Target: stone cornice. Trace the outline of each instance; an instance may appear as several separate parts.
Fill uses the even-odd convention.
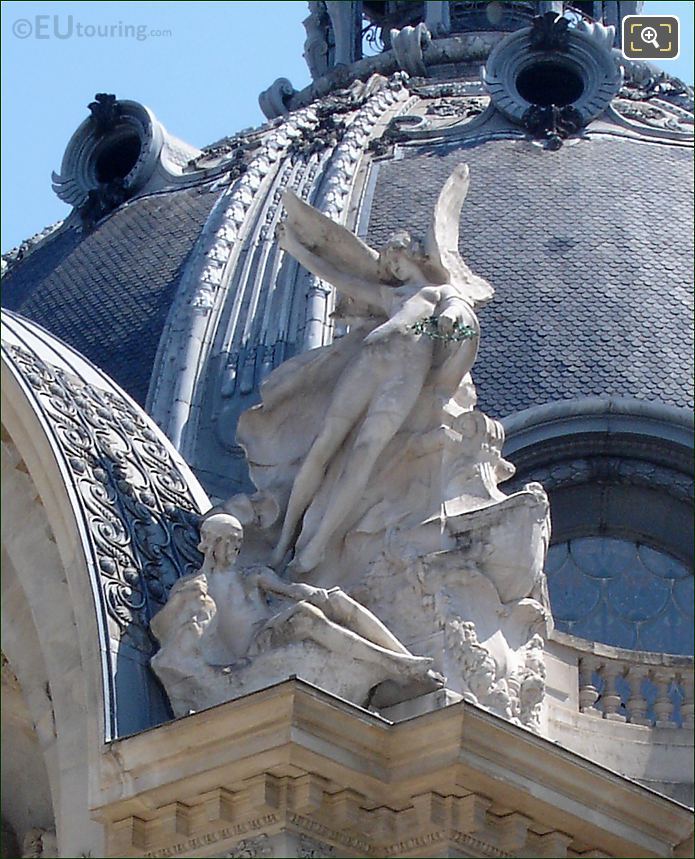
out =
[[[335,89],[347,86],[355,80],[366,80],[373,74],[389,75],[401,69],[395,50],[388,50],[374,56],[364,58],[348,66],[335,67],[302,90],[294,94],[289,102],[289,109],[293,111],[310,103]],[[425,42],[421,47],[423,64],[427,67],[456,62],[483,62],[493,47],[504,37],[504,33],[486,32],[461,34]]]
[[[135,856],[205,855],[207,845],[220,843],[220,850],[249,832],[297,831],[316,836],[358,855],[408,855],[440,840],[466,843],[480,855],[505,856],[526,848],[554,857],[561,841],[570,857],[593,849],[614,856],[665,856],[689,835],[693,822],[689,810],[561,747],[463,702],[395,725],[294,679],[246,697],[115,742],[105,749],[101,791],[92,804],[95,815],[106,824],[110,855]]]

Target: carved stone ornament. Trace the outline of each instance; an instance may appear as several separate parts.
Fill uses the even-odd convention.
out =
[[[533,21],[529,38],[530,48],[535,51],[567,51],[569,47],[569,36],[568,29],[570,21],[564,17],[558,17],[555,12],[550,11],[542,15],[535,17]]]
[[[302,859],[329,859],[336,855],[336,849],[330,845],[320,842],[305,835],[301,835],[299,839],[298,852],[298,856]]]
[[[265,859],[273,856],[273,852],[269,837],[263,834],[256,837],[241,840],[229,851],[218,855],[219,859]]]
[[[293,357],[271,373],[261,388],[262,403],[241,415],[237,438],[245,450],[256,494],[235,496],[202,523],[200,549],[206,558],[200,571],[179,581],[150,627],[162,646],[152,661],[178,715],[223,701],[294,674],[363,706],[381,709],[438,688],[446,674],[449,688],[490,711],[535,729],[544,692],[543,638],[548,615],[543,565],[549,538],[548,498],[538,483],[506,497],[497,487],[515,471],[501,456],[503,427],[475,409],[475,391],[469,373],[477,353],[480,326],[475,311],[492,296],[492,287],[468,268],[458,251],[459,217],[469,182],[467,166],[460,164],[441,190],[428,234],[422,241],[399,232],[378,252],[288,191],[283,198],[288,217],[278,230],[279,247],[341,293],[351,331],[332,344]]]
[[[693,504],[694,488],[692,477],[677,470],[647,460],[601,455],[601,480],[626,486],[658,487],[659,491],[687,504]],[[526,474],[526,479],[541,482],[548,492],[562,487],[583,485],[596,480],[596,463],[589,458],[567,458],[558,463],[532,467]]]
[[[515,31],[498,43],[490,53],[483,71],[483,80],[495,107],[513,122],[524,125],[530,108],[535,106],[532,87],[530,93],[520,82],[532,78],[535,73],[542,75],[561,75],[566,81],[567,91],[557,93],[558,104],[537,106],[542,107],[572,108],[572,124],[582,128],[605,111],[622,85],[623,73],[612,51],[614,28],[581,20],[576,26],[570,26],[565,18],[557,18],[553,12],[535,19],[532,27]]]
[[[423,55],[423,49],[431,40],[431,35],[425,23],[421,22],[414,26],[408,25],[400,29],[390,29],[390,44],[400,69],[412,76],[426,76],[427,72]]]
[[[117,124],[122,112],[122,108],[114,94],[98,93],[95,96],[95,100],[88,105],[92,119],[98,131],[103,133],[110,130]]]
[[[638,79],[628,79],[612,103],[612,108],[626,124],[636,127],[655,129],[660,137],[665,137],[677,140],[692,140],[694,128],[693,103],[693,90],[681,81],[664,73]]]
[[[413,83],[411,79],[406,82],[407,90],[424,102],[416,107],[416,112],[392,117],[380,137],[372,139],[369,144],[369,150],[377,156],[392,155],[395,144],[418,140],[423,141],[438,137],[455,135],[463,129],[469,132],[473,123],[483,121],[489,114],[490,100],[481,84],[453,82],[433,84]],[[419,112],[424,106],[424,116]]]
[[[280,77],[271,86],[259,95],[259,104],[266,117],[270,119],[285,115],[289,112],[289,102],[296,91],[288,78]]]
[[[115,95],[99,93],[89,105],[90,117],[81,124],[71,138],[66,148],[61,167],[60,175],[53,173],[53,189],[60,199],[78,209],[86,203],[90,191],[97,191],[105,181],[99,170],[99,160],[106,146],[127,140],[132,152],[132,163],[125,174],[117,178],[123,179],[125,188],[131,193],[144,184],[155,169],[164,141],[163,130],[151,111],[136,102],[117,99]]]
[[[649,73],[656,70],[647,64],[626,63],[631,73],[619,93],[620,98],[628,99],[634,101],[649,101],[653,99],[666,102],[679,110],[692,115],[694,106],[693,89],[681,80],[671,76],[667,72]]]
[[[455,117],[460,119],[464,119],[478,115],[483,112],[487,105],[487,99],[479,98],[443,98],[427,106],[426,113],[429,116],[450,118]]]
[[[79,209],[80,219],[84,228],[89,231],[107,214],[119,206],[128,199],[129,195],[123,179],[117,178],[89,191],[85,202]]]
[[[181,176],[187,162],[200,153],[198,149],[170,136],[148,108],[134,101],[117,99],[114,94],[98,93],[88,107],[91,115],[81,123],[70,139],[64,153],[59,174],[52,173],[53,190],[61,200],[77,210],[85,228],[89,229],[106,214],[137,193],[142,191],[158,170],[160,179],[167,175],[172,180]]]
[[[306,33],[306,39],[304,45],[304,56],[313,80],[327,73],[329,66],[329,42],[330,20],[324,0],[309,0],[308,5],[310,14],[303,22]]]
[[[581,116],[577,110],[570,105],[562,107],[533,105],[525,113],[523,119],[524,126],[534,138],[545,140],[547,149],[556,150],[562,146],[563,141],[580,130],[582,126]]]
[[[411,140],[411,133],[414,129],[421,130],[429,129],[430,123],[425,117],[414,115],[401,115],[391,119],[381,136],[370,141],[369,150],[379,157],[392,152],[394,144]]]
[[[667,103],[657,101],[653,102],[645,102],[622,98],[614,100],[612,106],[620,115],[643,126],[671,131],[678,134],[693,137],[693,117],[686,115],[684,111],[676,111]]]
[[[125,396],[99,389],[47,363],[29,351],[13,344],[4,347],[35,396],[39,409],[52,430],[66,462],[89,528],[89,539],[98,568],[99,588],[110,627],[128,633],[130,645],[151,653],[152,644],[148,634],[149,618],[165,603],[167,591],[179,577],[196,569],[202,559],[195,546],[199,515],[192,497],[171,457],[137,408]]]
[[[51,859],[59,856],[57,844],[56,834],[54,830],[50,830],[38,828],[34,828],[27,831],[24,837],[22,848],[22,859]]]

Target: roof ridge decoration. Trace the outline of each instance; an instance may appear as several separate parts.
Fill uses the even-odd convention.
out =
[[[408,26],[400,30],[393,30],[390,35],[393,47],[377,55],[363,58],[348,65],[342,65],[331,68],[302,90],[283,97],[283,114],[309,105],[333,91],[347,87],[359,81],[365,82],[375,75],[387,77],[400,71],[412,75],[426,75],[428,67],[446,63],[484,61],[490,51],[503,36],[499,33],[468,33],[449,38],[433,39],[425,22],[414,27]],[[280,78],[262,96],[279,86]],[[270,119],[280,114],[266,114]],[[269,105],[269,101],[264,98],[263,104]]]
[[[673,106],[692,114],[695,106],[694,93],[693,87],[646,61],[634,61],[625,59],[621,52],[617,52],[624,70],[625,80],[623,89],[631,91],[631,98],[642,99],[659,98],[668,102]]]
[[[449,2],[436,2],[401,4],[414,7],[423,6],[422,13],[415,11],[399,16],[383,15],[380,53],[364,57],[358,47],[351,51],[349,47],[357,38],[354,15],[359,4],[345,2],[327,3],[322,0],[312,0],[309,4],[310,14],[303,24],[308,34],[303,51],[314,80],[302,90],[297,92],[287,78],[280,78],[260,96],[264,114],[272,118],[306,106],[332,90],[344,87],[357,80],[366,80],[375,73],[387,76],[399,70],[425,77],[432,68],[443,64],[485,62],[494,46],[517,31],[516,27],[533,21],[534,13],[542,13],[560,19],[560,26],[569,36],[569,31],[583,31],[613,54],[617,65],[624,67],[626,79],[657,75],[661,72],[649,62],[626,60],[616,45],[619,40],[615,25],[620,20],[616,10],[604,11],[603,18],[609,25],[594,20],[583,11],[568,4],[535,2],[492,4],[497,7],[515,7],[522,13],[515,16],[514,26],[502,26],[490,20],[487,27],[451,32]],[[369,40],[374,25],[360,32],[361,38]],[[367,17],[378,13],[372,8]],[[540,22],[544,14],[536,14]]]
[[[3,277],[8,273],[38,247],[43,241],[51,236],[55,233],[66,223],[64,218],[50,225],[23,241],[17,246],[2,255],[2,267],[1,274]]]
[[[679,79],[670,77],[664,71],[638,80],[634,77],[628,78],[609,108],[609,114],[617,123],[632,128],[648,126],[651,133],[667,139],[693,141],[694,110],[693,89]]]

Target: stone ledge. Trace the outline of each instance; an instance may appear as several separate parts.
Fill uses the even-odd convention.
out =
[[[673,845],[686,841],[692,830],[691,811],[552,743],[463,702],[394,724],[295,679],[290,681],[113,743],[103,751],[113,764],[93,805],[94,816],[105,824],[109,856],[211,856],[210,850],[230,851],[238,841],[265,836],[262,851],[250,855],[288,855],[288,838],[310,837],[339,852],[314,855],[421,856],[436,843],[439,856],[458,849],[477,856],[671,856]]]

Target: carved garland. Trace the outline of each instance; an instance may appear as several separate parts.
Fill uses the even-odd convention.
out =
[[[693,482],[691,477],[676,470],[650,462],[633,458],[602,457],[603,476],[616,484],[643,486],[651,488],[655,487],[672,497],[687,503],[693,503]],[[521,471],[508,485],[513,491],[530,481],[541,482],[547,490],[551,491],[563,487],[588,483],[596,480],[596,467],[590,457],[567,460],[547,465],[540,465]]]
[[[273,855],[272,846],[267,835],[263,834],[254,838],[248,839],[244,839],[237,843],[233,849],[229,851],[219,855],[219,859],[262,859]]]

